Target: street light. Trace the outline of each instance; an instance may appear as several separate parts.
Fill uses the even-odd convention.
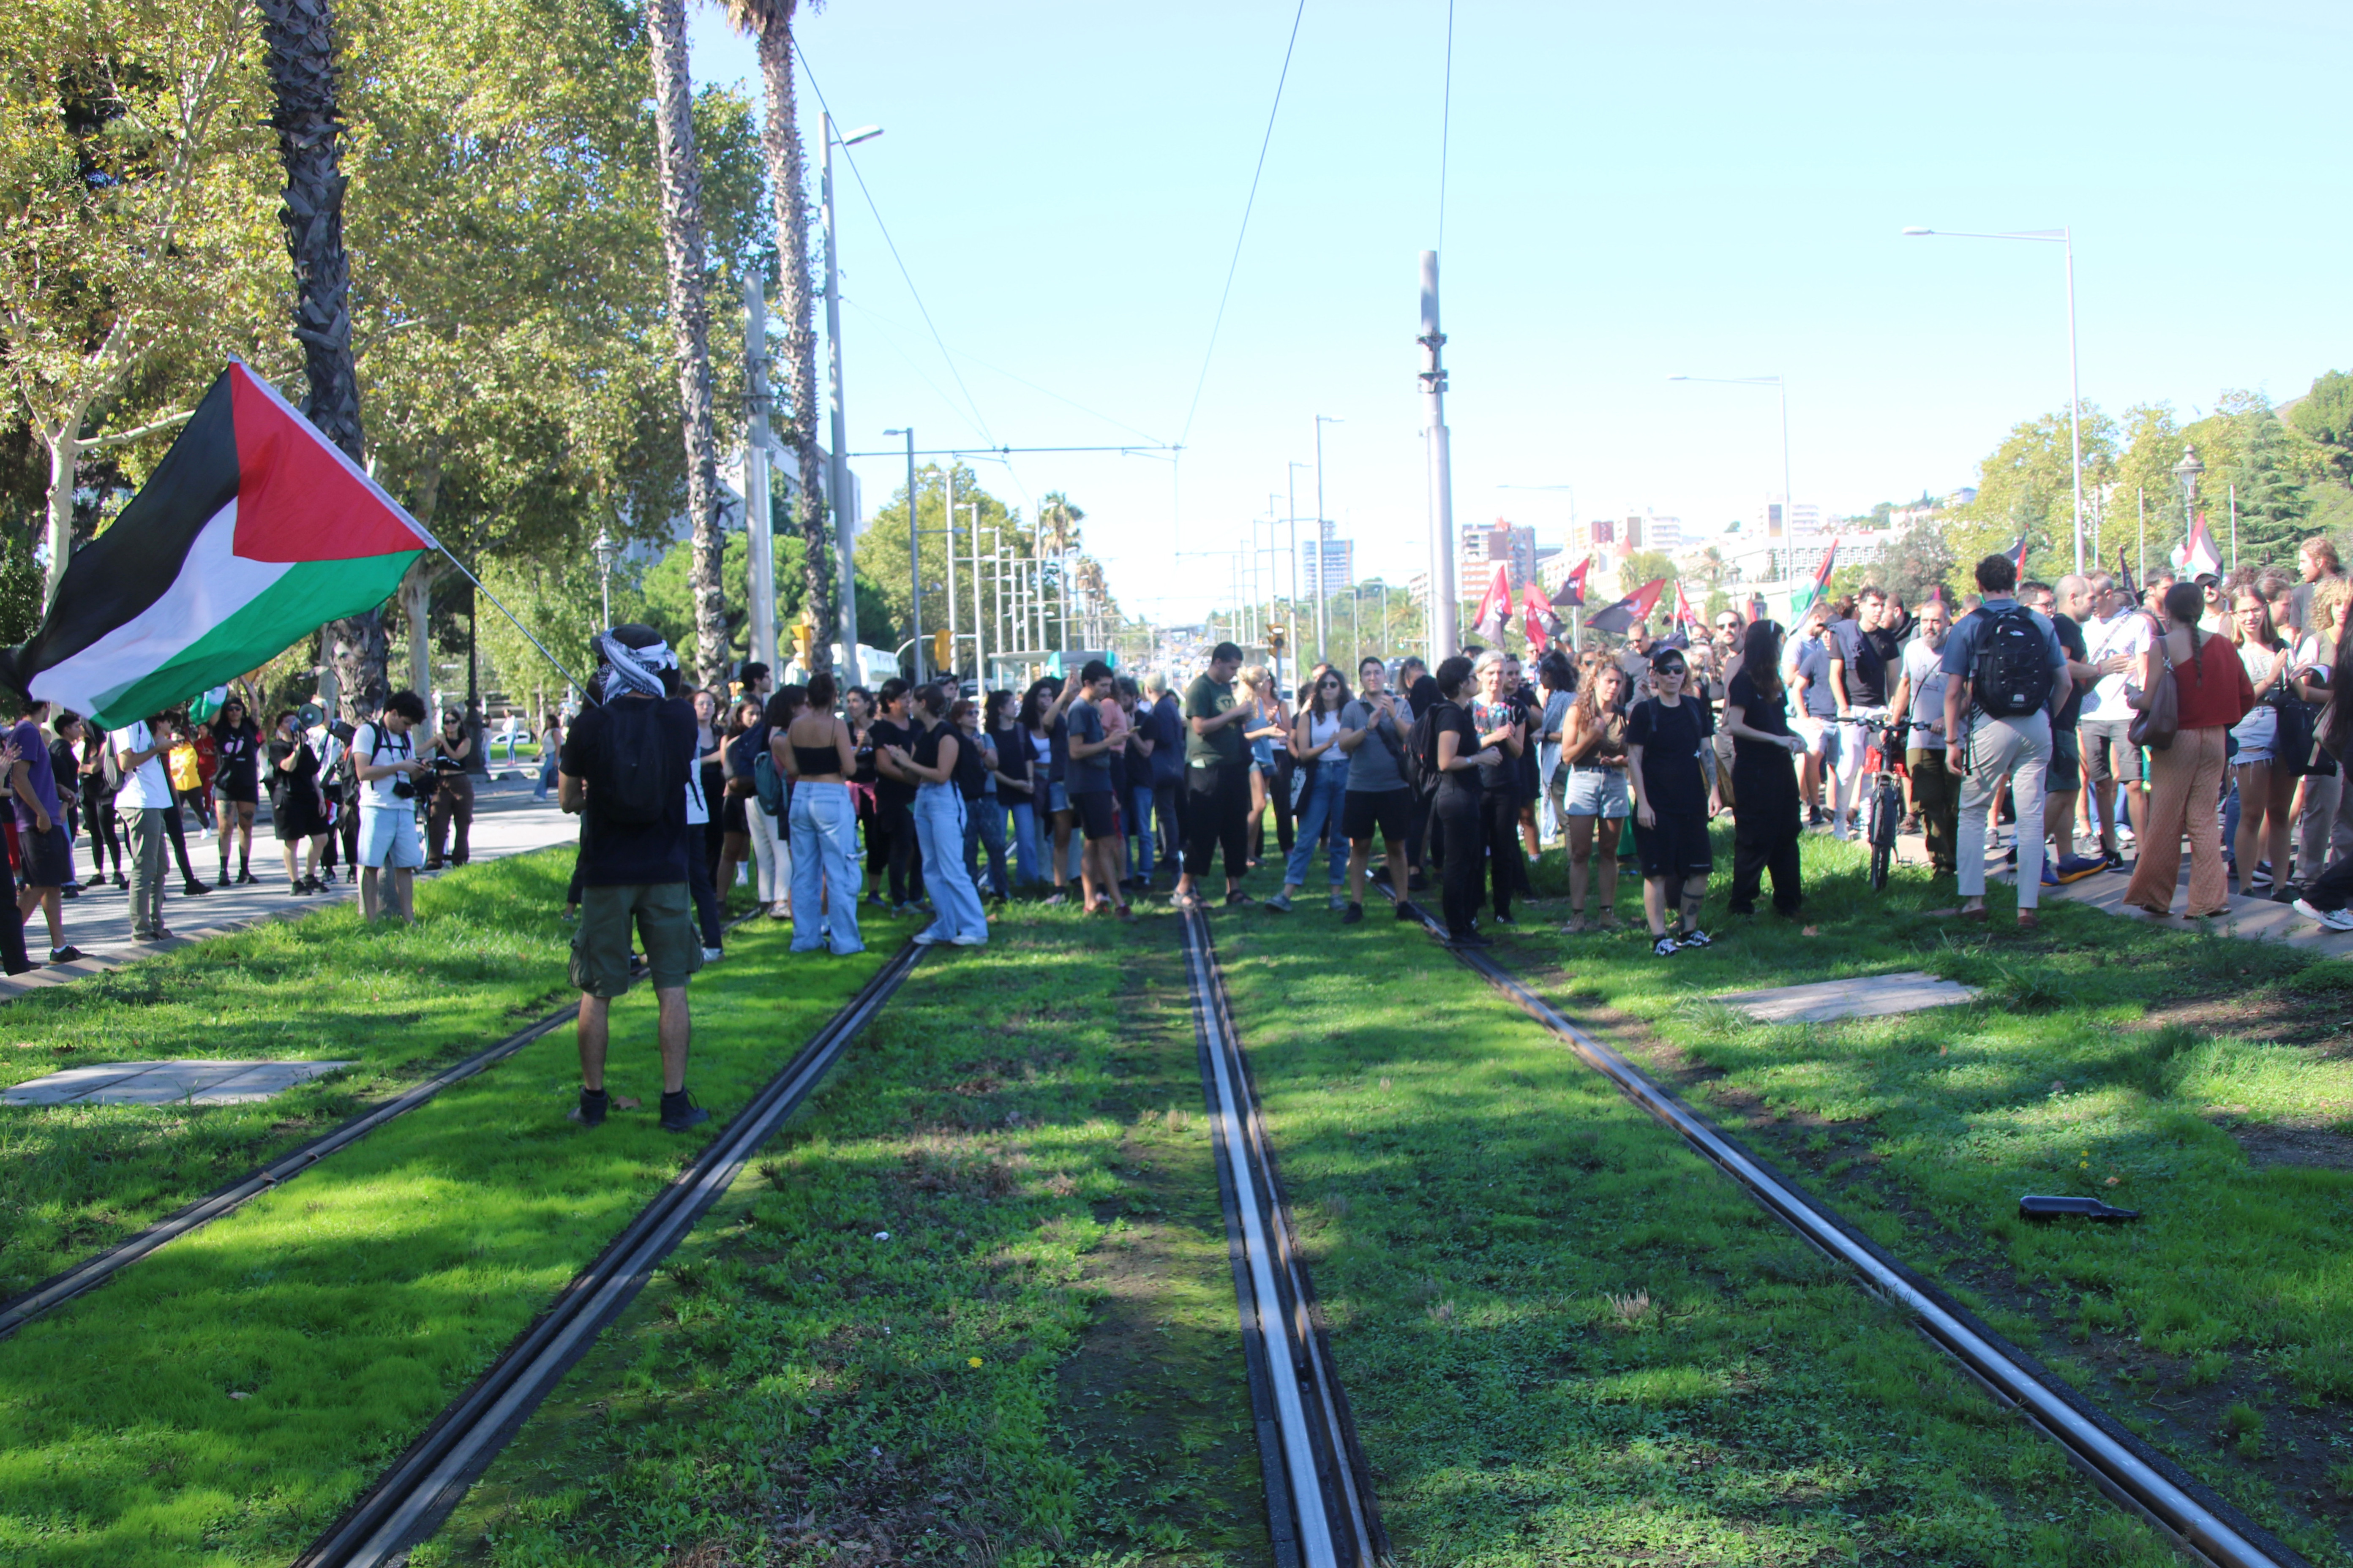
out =
[[[1958,237],[2061,244],[2064,248],[2071,393],[2070,416],[2071,437],[2071,460],[2073,497],[2073,571],[2080,575],[2085,569],[2084,559],[2083,473],[2080,432],[2080,392],[2071,226],[2052,229],[1981,233],[1957,231],[1938,231],[1923,226],[1909,226],[1900,231],[1905,237]]]
[[[2194,500],[2198,480],[2207,469],[2197,455],[2194,445],[2186,445],[2184,457],[2172,469],[2183,494],[2186,539],[2195,529]]]
[[[607,628],[612,626],[610,601],[610,572],[623,547],[611,539],[607,531],[600,526],[599,533],[589,548],[600,570],[604,622]]]
[[[913,668],[915,683],[921,685],[923,679],[923,657],[922,638],[920,556],[913,441],[914,434],[911,427],[885,429],[884,436],[902,436],[905,440],[911,589],[911,633],[913,641]]]
[[[1719,378],[1678,374],[1668,377],[1669,381],[1721,384],[1773,386],[1779,395],[1784,474],[1783,517],[1785,539],[1793,541],[1795,536],[1794,497],[1790,483],[1788,416],[1786,381],[1784,375],[1778,374],[1735,378]],[[1768,527],[1767,550],[1771,549]]]
[[[832,447],[828,485],[833,508],[839,580],[838,592],[839,629],[852,684],[863,679],[857,651],[860,636],[857,624],[854,569],[855,524],[848,508],[849,482],[840,334],[832,150],[838,144],[847,148],[881,135],[881,127],[869,125],[840,137],[828,113],[824,114],[821,196],[826,253],[825,297],[829,362],[829,405]],[[801,475],[802,505],[807,505],[808,476]],[[815,630],[823,637],[826,627]]]

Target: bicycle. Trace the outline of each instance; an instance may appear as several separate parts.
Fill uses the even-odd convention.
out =
[[[1853,722],[1873,738],[1865,749],[1865,764],[1873,772],[1873,786],[1869,803],[1865,841],[1870,847],[1870,884],[1874,891],[1883,891],[1889,879],[1900,825],[1905,814],[1902,795],[1888,738],[1912,727],[1910,721],[1867,717]]]

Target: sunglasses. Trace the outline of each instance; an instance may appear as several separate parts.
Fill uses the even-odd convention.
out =
[[[1338,680],[1327,679],[1318,683],[1321,689],[1338,689],[1341,684]]]

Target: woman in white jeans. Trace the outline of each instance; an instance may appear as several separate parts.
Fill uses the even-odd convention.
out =
[[[917,733],[912,749],[884,748],[903,773],[919,784],[912,815],[921,848],[924,883],[937,913],[934,923],[912,939],[919,944],[950,943],[972,948],[987,944],[988,925],[975,886],[962,864],[965,802],[957,782],[958,763],[976,767],[978,759],[945,718],[953,699],[950,687],[923,684],[913,690],[912,716]]]
[[[853,856],[857,816],[847,781],[856,770],[856,750],[848,722],[833,711],[837,685],[830,672],[812,676],[807,689],[808,705],[778,731],[776,748],[790,788],[789,826],[797,858],[793,862],[794,952],[827,950],[838,957],[864,950],[857,921],[859,879]]]

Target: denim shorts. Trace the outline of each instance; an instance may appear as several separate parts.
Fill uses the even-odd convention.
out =
[[[1572,816],[1597,816],[1608,819],[1622,819],[1630,814],[1630,795],[1625,768],[1569,767],[1560,770],[1564,814]]]
[[[1065,811],[1072,808],[1066,783],[1061,782],[1049,782],[1047,805],[1050,813]]]
[[[360,811],[360,865],[372,868],[419,868],[425,862],[413,805],[407,801],[400,801],[386,807],[364,803]]]

